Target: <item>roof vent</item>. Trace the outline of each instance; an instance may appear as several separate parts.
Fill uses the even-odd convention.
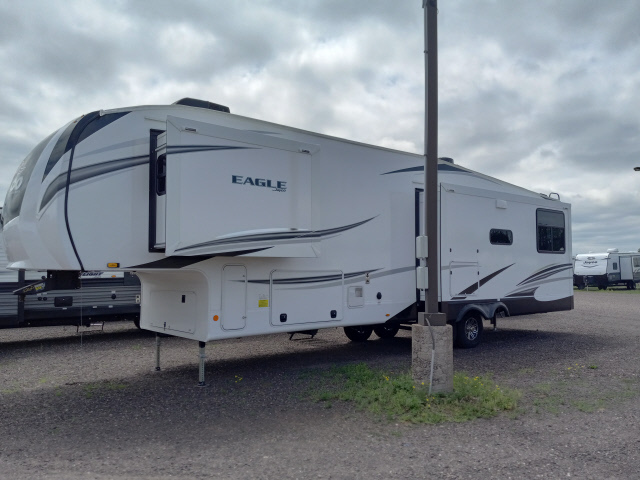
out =
[[[454,164],[454,160],[452,158],[448,157],[439,157],[439,160],[444,161],[449,163]]]
[[[229,107],[207,101],[188,97],[186,97],[174,102],[174,105],[182,105],[200,108],[210,109],[227,113],[231,113]]]
[[[617,253],[619,252],[618,248],[609,248],[608,250],[607,248],[607,253]]]

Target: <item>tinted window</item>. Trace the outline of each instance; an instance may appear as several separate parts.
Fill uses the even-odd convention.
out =
[[[496,245],[511,245],[513,242],[513,235],[511,230],[501,229],[490,229],[490,243]]]
[[[51,153],[44,171],[43,180],[64,154],[86,138],[130,112],[124,112],[109,114],[98,116],[98,112],[92,112],[72,122],[65,130],[58,140]],[[76,127],[79,129],[80,133],[76,132]],[[77,138],[71,136],[74,134]]]
[[[538,209],[536,213],[537,229],[537,244],[539,252],[554,253],[565,253],[565,230],[564,213],[560,211],[555,211]]]

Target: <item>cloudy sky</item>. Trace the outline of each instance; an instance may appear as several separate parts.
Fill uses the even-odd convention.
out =
[[[38,141],[73,118],[90,111],[143,104],[168,104],[188,95],[228,105],[234,113],[373,144],[414,152],[424,153],[424,99],[423,12],[420,0],[78,0],[0,0],[0,203],[20,161]],[[439,0],[439,155],[452,157],[459,164],[541,193],[556,192],[573,206],[573,254],[616,247],[625,251],[640,249],[640,173],[632,170],[640,164],[640,2],[633,0]]]

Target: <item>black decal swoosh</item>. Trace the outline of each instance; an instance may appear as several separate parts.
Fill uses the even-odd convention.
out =
[[[147,263],[128,267],[130,269],[147,269],[151,268],[176,269],[182,268],[202,261],[219,256],[238,256],[253,253],[261,250],[265,250],[265,248],[258,249],[242,250],[232,252],[226,252],[223,254],[184,256],[170,256],[157,261]]]
[[[456,297],[462,295],[468,295],[474,292],[481,286],[482,286],[499,274],[514,265],[515,263],[502,268],[483,278],[473,284],[466,289],[457,294]]]
[[[350,225],[328,229],[315,231],[298,231],[294,230],[290,231],[259,233],[209,241],[183,247],[176,250],[176,252],[188,250],[203,247],[211,247],[225,245],[230,245],[260,241],[276,241],[319,238],[337,234],[360,226],[372,220],[377,217],[370,218]]]
[[[199,152],[209,151],[230,150],[255,149],[259,147],[242,147],[236,146],[214,145],[181,145],[179,146],[167,146],[166,149],[168,154],[190,153]]]
[[[560,272],[566,270],[573,268],[573,264],[557,264],[548,266],[534,273],[516,285],[518,286],[545,278]]]

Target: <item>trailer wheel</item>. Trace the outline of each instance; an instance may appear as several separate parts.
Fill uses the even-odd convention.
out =
[[[627,284],[627,289],[630,290],[634,290],[636,289],[636,285],[634,281],[628,281]]]
[[[455,324],[456,340],[457,345],[461,348],[474,348],[480,343],[483,330],[483,320],[481,316],[478,312],[468,312],[459,322]]]
[[[373,331],[373,327],[369,326],[355,326],[351,327],[344,327],[344,333],[351,341],[356,342],[363,342],[369,339]]]
[[[387,339],[395,337],[399,330],[399,325],[393,323],[391,324],[387,323],[374,326],[373,330],[379,338]]]

